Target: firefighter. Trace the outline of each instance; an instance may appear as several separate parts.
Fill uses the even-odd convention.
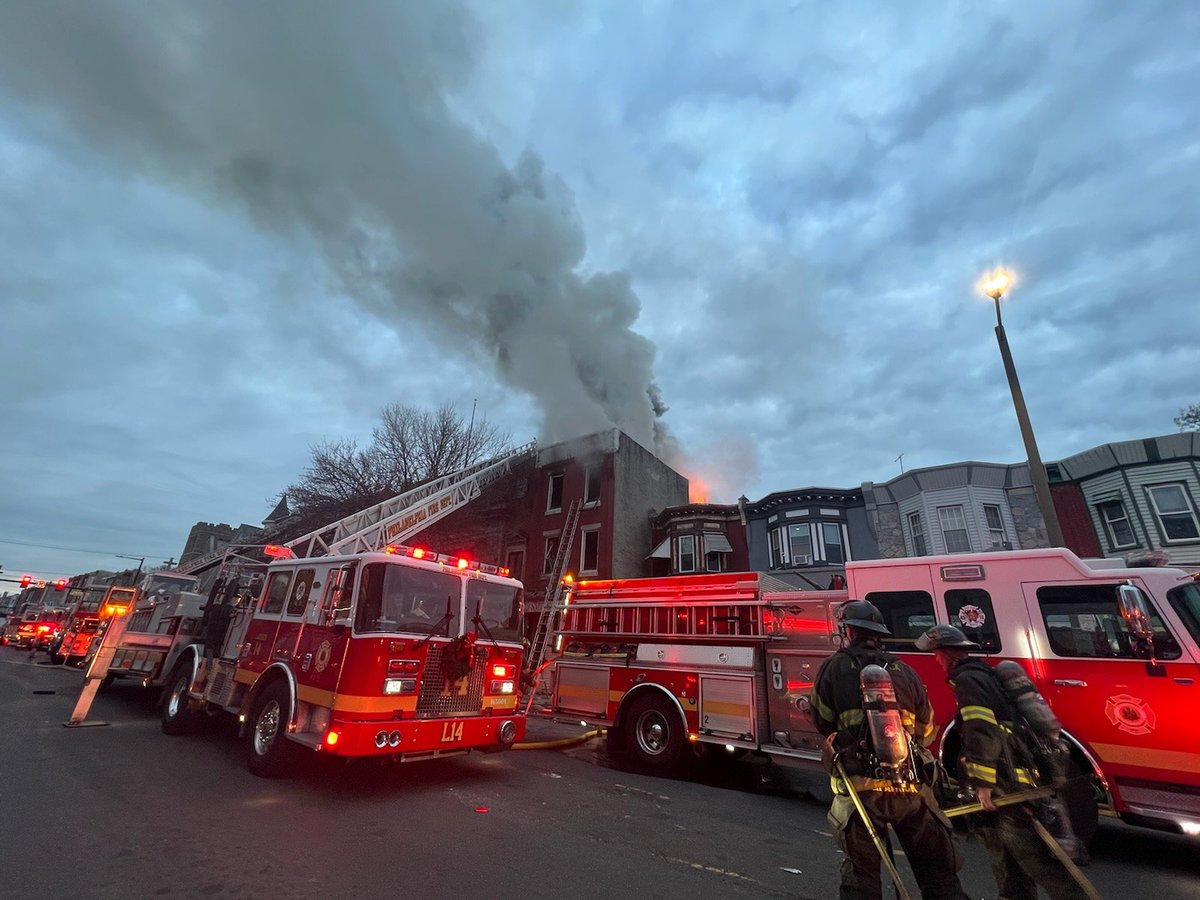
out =
[[[1035,787],[1036,775],[1032,769],[1018,764],[1030,756],[1014,743],[1018,740],[1012,729],[1014,711],[993,668],[968,654],[980,646],[968,640],[960,629],[949,625],[933,625],[915,643],[919,650],[932,650],[953,688],[958,708],[955,723],[961,737],[960,776],[973,787],[984,812],[980,813],[974,828],[989,852],[1001,900],[1037,900],[1039,883],[1052,898],[1086,898],[1093,896],[1083,889],[1034,829],[1027,803],[998,808],[993,800],[1006,794]]]
[[[956,873],[963,863],[948,821],[938,808],[931,789],[914,777],[916,767],[909,765],[906,778],[884,778],[868,737],[860,676],[864,667],[881,666],[891,678],[907,743],[928,747],[936,735],[936,725],[926,689],[913,669],[879,646],[881,636],[890,634],[878,609],[866,600],[852,600],[840,607],[846,644],[823,664],[815,680],[809,699],[814,726],[826,737],[827,756],[835,754],[852,784],[848,785],[830,764],[834,797],[829,817],[838,847],[844,852],[840,893],[842,900],[877,900],[881,897],[881,856],[870,830],[857,813],[850,790],[854,788],[878,835],[885,835],[888,824],[897,833],[922,893],[927,900],[967,900]]]

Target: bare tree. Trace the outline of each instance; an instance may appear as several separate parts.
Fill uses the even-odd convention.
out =
[[[483,419],[468,422],[448,403],[433,411],[397,404],[388,405],[380,412],[380,424],[373,429],[372,444],[361,450],[353,440],[328,441],[312,448],[312,462],[297,482],[285,489],[293,515],[287,531],[302,534],[433,479],[504,452],[511,444],[511,436]]]
[[[1200,404],[1192,404],[1181,409],[1179,414],[1174,419],[1174,421],[1181,431],[1200,431]]]

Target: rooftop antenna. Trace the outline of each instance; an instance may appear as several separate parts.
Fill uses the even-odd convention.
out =
[[[902,452],[893,460],[899,462],[900,466],[900,470],[903,475],[904,471],[903,456],[906,455]]]

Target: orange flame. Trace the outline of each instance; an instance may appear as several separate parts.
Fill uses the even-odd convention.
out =
[[[689,476],[689,503],[704,503],[708,502],[710,494],[710,489],[708,484],[703,479],[693,476]]]

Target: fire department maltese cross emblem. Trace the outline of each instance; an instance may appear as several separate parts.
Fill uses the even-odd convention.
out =
[[[1110,722],[1120,730],[1133,735],[1141,735],[1150,733],[1156,725],[1156,715],[1149,705],[1139,698],[1126,694],[1109,697],[1105,705],[1105,713]]]
[[[332,653],[332,647],[330,642],[327,640],[321,643],[317,651],[315,661],[315,667],[318,672],[323,672],[329,663]]]

